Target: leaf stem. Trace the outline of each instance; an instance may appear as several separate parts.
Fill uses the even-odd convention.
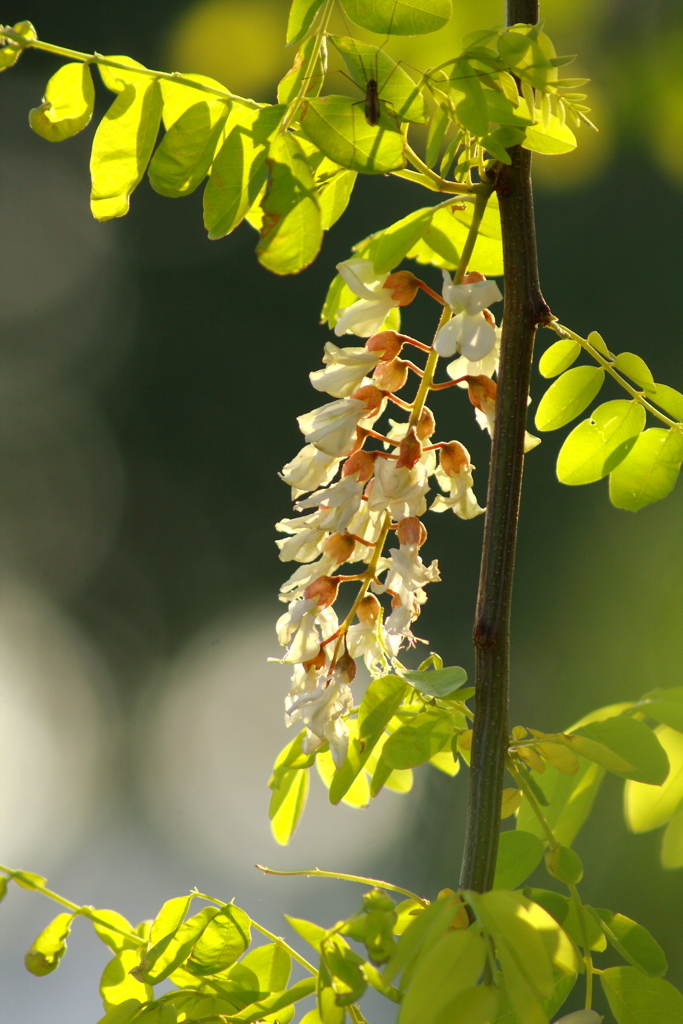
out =
[[[21,44],[24,49],[33,48],[88,64],[93,63],[157,79],[179,83],[230,102],[235,102],[253,109],[260,109],[263,105],[255,101],[238,96],[226,89],[222,90],[194,80],[178,72],[163,72],[129,65],[104,56],[96,52],[89,54],[37,40],[29,41],[9,28],[0,26],[0,36]]]
[[[568,337],[579,343],[586,352],[605,370],[637,401],[648,411],[671,428],[683,429],[683,424],[668,417],[661,412],[648,401],[643,394],[631,385],[617,372],[612,363],[608,360],[586,340],[557,321],[547,324],[561,337]]]
[[[378,888],[402,894],[418,902],[424,907],[429,906],[429,901],[406,889],[381,880],[350,874],[333,872],[317,869],[290,870],[290,871],[271,869],[257,863],[257,868],[266,874],[282,876],[296,876],[317,877],[356,882],[362,884],[368,884]]]
[[[281,133],[287,130],[296,117],[301,103],[305,96],[312,70],[319,55],[322,42],[327,30],[327,26],[331,13],[334,0],[327,0],[320,16],[315,35],[316,41],[306,64],[297,95],[290,102],[281,122],[279,130]]]

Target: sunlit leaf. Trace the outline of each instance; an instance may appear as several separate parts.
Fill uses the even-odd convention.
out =
[[[431,1024],[442,1011],[464,990],[476,985],[486,961],[486,947],[481,935],[474,929],[463,929],[445,934],[420,958],[410,979],[399,1013],[399,1024]]]
[[[382,757],[386,764],[393,768],[403,769],[416,767],[426,762],[436,753],[447,745],[452,737],[454,724],[452,716],[447,712],[435,709],[423,712],[408,724],[404,725],[389,737],[383,748]]]
[[[116,1006],[109,1010],[96,1024],[129,1024],[137,1015],[142,1003],[137,999],[130,999]]]
[[[351,77],[361,90],[365,91],[369,80],[374,80],[377,84],[379,98],[386,104],[389,113],[403,121],[423,123],[427,120],[428,112],[427,106],[418,86],[406,71],[381,48],[350,37],[332,35],[327,38],[333,44],[344,60]]]
[[[6,38],[1,41],[5,45],[0,46],[0,72],[14,65],[23,51],[25,47],[10,39]],[[27,21],[22,21],[14,24],[13,31],[28,41],[37,40],[37,35],[35,29],[31,22]]]
[[[589,419],[582,421],[566,438],[558,456],[557,465],[557,476],[561,482],[570,485],[586,484],[600,479],[616,468],[632,449],[645,425],[646,415],[643,406],[636,402],[625,400],[615,400],[603,404],[594,409]]]
[[[327,67],[326,50],[316,35],[311,35],[303,44],[297,53],[292,67],[280,81],[277,90],[277,103],[288,104],[298,96],[303,85],[303,95],[318,95],[325,80],[325,74]],[[308,65],[315,50],[317,50],[312,66]]]
[[[314,260],[321,247],[323,235],[320,211],[313,177],[302,149],[293,134],[285,133],[276,136],[270,145],[266,162],[268,167],[268,185],[262,204],[264,215],[260,233],[262,237],[256,250],[259,262],[270,271],[280,275],[298,273]]]
[[[661,500],[673,490],[683,461],[683,435],[679,431],[651,428],[642,433],[627,456],[610,475],[610,499],[616,507],[635,512],[649,504]]]
[[[303,919],[295,918],[288,915],[284,915],[287,921],[295,931],[318,951],[320,951],[320,945],[326,934],[326,930],[318,925]]]
[[[73,920],[73,913],[59,913],[37,937],[32,944],[24,959],[25,965],[29,972],[38,976],[44,976],[53,972],[59,965],[61,959],[66,951],[66,940],[69,934]]]
[[[129,973],[140,964],[141,952],[130,949],[124,949],[108,962],[103,972],[100,983],[100,991],[106,1011],[131,999],[136,999],[144,1002],[153,998],[153,989]]]
[[[616,368],[633,382],[642,390],[649,394],[655,394],[657,385],[655,385],[653,376],[649,368],[643,359],[636,354],[628,352],[624,352],[617,355],[614,364]]]
[[[467,682],[467,674],[465,670],[456,666],[426,671],[409,671],[404,673],[404,678],[417,690],[428,695],[440,698],[448,697]]]
[[[285,108],[281,105],[255,110],[246,109],[240,121],[234,125],[215,158],[203,196],[204,214],[204,223],[210,239],[215,240],[228,234],[236,228],[258,196],[267,178],[266,158],[270,141],[279,124]]]
[[[323,230],[328,230],[339,218],[344,212],[347,206],[357,178],[357,173],[349,170],[341,170],[328,179],[320,183],[316,175],[316,182],[318,189],[317,195],[321,214],[321,223]]]
[[[611,1010],[618,1024],[680,1024],[683,1020],[683,995],[668,982],[660,978],[649,977],[633,966],[607,968],[600,975],[600,980]]]
[[[210,975],[223,971],[233,964],[249,946],[251,940],[250,920],[247,914],[237,906],[230,904],[223,907],[211,918],[194,945],[191,956],[185,965],[185,969],[196,975]]]
[[[134,70],[128,71],[124,68],[111,67],[104,64],[98,64],[98,70],[103,83],[109,90],[120,94],[127,85],[138,86],[152,80],[149,76],[137,74]],[[132,58],[122,55],[107,56],[107,59],[127,66],[133,69],[139,69],[146,70],[144,65]]]
[[[105,921],[119,928],[133,933],[133,928],[124,916],[112,910],[103,909],[94,911],[99,920],[92,920],[93,928],[100,939],[116,953],[120,952],[125,949],[140,949],[141,945],[121,934],[106,927]]]
[[[560,374],[570,367],[578,357],[581,351],[580,344],[572,339],[561,339],[550,346],[542,355],[539,362],[539,371],[545,378],[551,378]]]
[[[672,416],[678,421],[683,421],[683,394],[672,388],[666,385],[660,384],[655,384],[655,393],[651,396],[651,400]]]
[[[407,689],[405,683],[397,676],[392,675],[373,681],[368,688],[361,704],[358,716],[358,737],[351,738],[346,761],[333,777],[330,787],[330,801],[336,804],[346,794],[368,760],[385,729],[399,707]]]
[[[597,951],[604,951],[607,944],[603,931],[595,921],[586,907],[583,908],[583,928],[579,923],[575,905],[571,897],[564,896],[554,891],[535,888],[524,888],[524,895],[543,907],[560,925],[577,946],[584,946],[584,927],[587,937],[589,949]]]
[[[459,898],[449,895],[436,900],[411,920],[403,932],[396,949],[384,970],[384,977],[390,982],[403,972],[402,988],[405,988],[406,980],[410,975],[413,967],[419,960],[424,952],[433,946],[448,929],[458,924],[458,919],[464,910],[463,905]],[[465,923],[458,926],[462,928],[467,926],[467,917],[465,913]]]
[[[621,914],[614,914],[608,910],[596,908],[595,912],[604,923],[617,941],[618,945],[622,947],[643,970],[653,977],[660,977],[664,975],[668,967],[664,952],[649,932],[641,925]],[[608,933],[608,941],[612,941]]]
[[[153,947],[162,939],[176,932],[184,920],[192,901],[192,896],[184,896],[170,899],[163,904],[152,924],[150,932],[150,942]]]
[[[347,97],[330,95],[316,99],[309,99],[304,104],[300,120],[302,131],[315,145],[331,159],[340,165],[359,172],[371,174],[384,174],[402,168],[405,164],[403,137],[391,117],[383,112],[377,125],[373,127],[367,123],[362,106]]]
[[[308,770],[290,769],[282,777],[279,788],[273,792],[270,803],[269,812],[273,836],[280,845],[287,845],[303,813],[308,795],[309,783]]]
[[[660,857],[662,865],[665,869],[674,869],[683,867],[683,808],[675,813],[669,822],[662,838]]]
[[[229,114],[229,104],[218,99],[214,100],[186,87],[184,94],[195,92],[194,102],[189,105],[167,126],[167,130],[151,161],[148,174],[151,186],[160,194],[173,198],[184,196],[194,191],[207,175],[214,157],[218,140]]]
[[[356,25],[382,35],[390,34],[411,36],[439,31],[449,20],[452,13],[452,0],[374,0],[370,3],[365,0],[340,0],[340,5],[346,17]]]
[[[499,844],[493,889],[515,889],[524,882],[539,864],[543,855],[544,846],[540,839],[534,834],[519,830],[502,832],[499,838]]]
[[[535,422],[537,429],[544,431],[554,430],[568,423],[582,412],[598,394],[604,380],[604,372],[600,367],[580,366],[565,371],[548,389],[541,399],[536,413]]]
[[[669,773],[669,762],[665,751],[654,732],[642,722],[629,716],[619,715],[583,726],[564,736],[564,741],[573,751],[594,761],[617,775],[653,785],[661,785]]]
[[[162,96],[158,81],[138,75],[136,85],[126,83],[102,119],[94,136],[90,165],[92,181],[91,209],[95,218],[102,221],[123,216],[128,212],[130,195],[141,180],[149,162],[159,129],[162,106]]]
[[[659,786],[654,786],[627,780],[624,796],[626,822],[631,831],[638,833],[650,831],[667,823],[677,811],[683,801],[683,735],[674,729],[661,725],[654,731],[667,754],[671,770],[665,781]]]
[[[204,909],[180,925],[177,930],[158,941],[146,954],[135,974],[138,979],[152,985],[159,983],[169,976],[174,970],[186,961],[192,952],[194,946],[204,930],[219,912],[219,907],[205,907]]]
[[[261,990],[267,992],[276,992],[284,990],[288,984],[292,965],[292,958],[279,943],[270,943],[251,950],[240,962],[239,966],[253,971],[257,978]],[[233,976],[236,969],[235,967],[229,976]]]
[[[583,864],[578,855],[569,847],[560,844],[555,847],[547,850],[544,857],[547,870],[551,876],[568,885],[577,885],[583,877]]]
[[[49,141],[57,142],[73,136],[82,130],[90,121],[94,106],[95,92],[89,65],[80,62],[64,64],[52,77],[47,84],[43,103],[29,112],[29,123],[34,131]]]

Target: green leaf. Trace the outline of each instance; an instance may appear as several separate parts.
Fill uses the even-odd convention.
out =
[[[416,210],[386,228],[371,235],[352,249],[359,255],[373,260],[375,272],[379,274],[391,271],[408,255],[415,244],[429,226],[434,212],[432,208],[428,207]]]
[[[314,923],[304,919],[300,919],[285,915],[287,921],[295,931],[319,952],[321,944],[327,933],[325,929]]]
[[[325,75],[327,67],[327,53],[325,45],[320,42],[316,35],[312,35],[305,41],[296,54],[292,68],[285,75],[280,81],[277,88],[277,102],[287,104],[296,99],[303,85],[303,95],[318,95],[325,80]],[[314,61],[309,71],[309,61],[313,56],[314,50],[317,50]]]
[[[551,114],[548,125],[544,130],[538,124],[525,129],[525,137],[522,147],[531,151],[546,155],[560,155],[568,153],[575,149],[577,145],[576,137],[566,123],[562,124],[556,116]]]
[[[659,428],[650,428],[642,433],[628,455],[610,475],[610,499],[616,507],[635,512],[649,504],[661,500],[669,494],[675,485],[683,458],[683,435],[675,430],[666,430]]]
[[[579,856],[569,847],[560,844],[555,848],[547,850],[545,854],[545,863],[550,876],[568,885],[577,885],[583,877],[583,865]]]
[[[465,990],[475,986],[486,963],[486,949],[484,941],[478,930],[470,928],[450,932],[444,935],[420,958],[412,975],[402,1002],[398,1020],[400,1024],[431,1024],[439,1014]]]
[[[580,927],[575,905],[572,899],[553,891],[535,888],[525,888],[523,891],[525,896],[537,903],[553,917],[577,946],[583,946],[583,929]],[[586,907],[583,907],[583,916],[589,948],[600,952],[605,950],[607,943],[602,929],[595,921]]]
[[[657,385],[655,385],[653,376],[649,368],[643,359],[636,354],[628,352],[623,352],[616,356],[614,366],[622,373],[632,381],[642,390],[649,394],[655,395]]]
[[[465,989],[459,991],[454,999],[446,1004],[435,1017],[428,1016],[435,1024],[488,1024],[496,1019],[500,998],[498,992],[492,987],[483,984]]]
[[[593,331],[589,333],[587,340],[588,344],[590,345],[604,357],[607,359],[615,358],[611,354],[602,336],[597,331]]]
[[[92,181],[91,209],[96,219],[103,221],[126,215],[129,208],[129,197],[142,178],[148,165],[159,130],[162,106],[162,96],[159,81],[138,76],[136,85],[126,84],[102,119],[94,136],[90,165]]]
[[[264,216],[260,234],[261,238],[256,250],[259,263],[271,272],[281,275],[299,273],[315,259],[321,247],[323,235],[320,212],[312,174],[302,148],[291,133],[275,135],[270,146],[266,163],[269,171],[268,185],[262,205]]]
[[[100,920],[91,919],[94,930],[100,939],[116,953],[120,952],[125,949],[140,949],[141,945],[115,931],[110,930],[103,922],[109,922],[119,928],[133,932],[133,927],[124,916],[112,910],[103,909],[94,911]]]
[[[227,120],[230,107],[224,101],[204,99],[198,92],[194,102],[183,111],[168,128],[151,161],[148,174],[151,186],[159,193],[170,198],[177,198],[192,193],[209,173],[219,138]],[[194,91],[186,87],[184,93]]]
[[[672,416],[679,421],[683,421],[683,394],[666,385],[660,384],[656,384],[651,400]]]
[[[347,206],[357,178],[356,172],[341,169],[332,176],[320,184],[316,174],[316,183],[318,187],[318,202],[320,207],[322,228],[327,231],[339,218],[344,212]]]
[[[450,742],[453,732],[454,722],[451,714],[436,709],[423,712],[408,724],[401,726],[385,743],[382,753],[382,760],[392,768],[404,769],[413,768],[428,761],[434,754],[441,750]]]
[[[604,372],[600,367],[580,366],[565,371],[548,389],[541,399],[536,413],[535,422],[537,429],[544,431],[554,430],[568,423],[582,412],[597,395],[604,381]]]
[[[276,992],[265,998],[249,1005],[239,1012],[230,1016],[232,1021],[239,1021],[245,1024],[266,1019],[270,1016],[315,992],[316,988],[316,978],[310,977],[297,982],[289,989],[283,992]]]
[[[356,808],[367,807],[371,797],[369,780],[367,775],[364,771],[360,771],[341,799],[348,806]],[[317,756],[316,764],[319,774],[326,787],[330,789],[336,775],[336,769],[329,750]],[[357,742],[357,723],[349,721],[350,739],[350,745]],[[330,798],[330,802],[338,803],[338,800]]]
[[[479,79],[467,61],[455,61],[453,68],[454,76],[450,83],[450,92],[456,102],[455,111],[460,124],[474,137],[480,138],[488,133],[489,123],[489,111],[484,90]]]
[[[419,35],[438,31],[449,21],[452,14],[452,0],[371,0],[340,0],[340,5],[346,17],[360,27],[382,35]]]
[[[547,378],[551,378],[560,374],[570,367],[578,357],[581,351],[580,344],[572,339],[561,339],[550,346],[541,357],[538,368],[541,375]]]
[[[59,913],[37,937],[23,960],[28,971],[37,976],[44,976],[53,972],[59,965],[61,959],[66,951],[66,940],[69,935],[74,916],[70,913]]]
[[[537,784],[546,796],[547,802],[544,814],[558,842],[570,845],[590,814],[596,796],[604,775],[604,769],[584,758],[579,758],[580,769],[573,777],[566,774],[547,764],[545,773],[537,778]],[[534,833],[542,838],[544,833],[528,801],[523,796],[518,815],[517,828]]]
[[[196,942],[212,920],[220,912],[218,907],[207,907],[186,921],[173,933],[166,936],[159,941],[148,951],[139,967],[135,971],[135,976],[146,983],[154,985],[162,981],[188,959]]]
[[[440,698],[445,698],[460,688],[467,680],[467,673],[463,668],[454,666],[426,671],[409,671],[404,673],[404,678],[417,690],[428,695]]]
[[[288,46],[295,44],[306,34],[324,0],[293,0],[291,6],[288,20],[286,40]]]
[[[346,761],[335,774],[330,785],[330,801],[335,804],[344,797],[368,760],[376,745],[401,703],[407,689],[403,680],[396,676],[392,675],[373,681],[368,688],[361,704],[358,715],[358,737],[351,739]]]
[[[269,782],[269,788],[274,790],[280,788],[281,781],[292,768],[302,769],[311,767],[315,763],[316,757],[316,752],[309,754],[303,753],[302,744],[308,730],[303,729],[280,753],[276,759],[272,776]]]
[[[428,109],[419,87],[405,70],[381,48],[350,37],[330,35],[328,39],[335,47],[342,57],[348,69],[350,76],[364,93],[367,88],[368,81],[372,79],[377,82],[378,94],[392,116],[396,116],[402,121],[425,123],[428,117]]]
[[[407,255],[422,263],[429,263],[440,267],[451,268],[458,266],[461,253],[466,241],[473,212],[473,205],[468,203],[465,210],[443,208],[436,211],[425,228],[422,237]],[[497,198],[494,194],[489,201],[469,264],[487,276],[501,275],[503,271],[502,245]]]
[[[633,966],[607,968],[600,975],[600,980],[611,1010],[618,1024],[681,1024],[683,1020],[683,996],[668,982],[660,978],[652,978],[645,975]]]
[[[153,922],[150,931],[149,942],[153,947],[162,939],[176,932],[184,920],[192,901],[192,896],[175,897],[165,902]]]
[[[0,46],[0,71],[5,70],[15,64],[25,47],[20,44],[9,39],[3,39],[2,42],[6,45]],[[21,21],[13,25],[13,31],[20,35],[29,42],[37,39],[37,35],[34,27],[30,21]]]
[[[443,105],[438,105],[435,109],[430,119],[429,124],[425,156],[425,161],[429,167],[433,167],[436,163],[438,159],[446,132],[450,123],[447,108]]]
[[[150,81],[149,76],[142,76],[134,71],[128,71],[122,68],[116,68],[101,64],[97,64],[98,70],[103,83],[110,91],[119,94],[129,85],[137,86],[146,80]],[[133,69],[141,69],[146,70],[143,64],[129,57],[122,55],[107,56],[107,59],[123,64]]]
[[[4,876],[0,876],[0,902],[4,899],[7,893],[8,885],[8,879]]]
[[[42,105],[29,111],[29,122],[32,129],[38,134],[49,141],[58,142],[73,136],[82,130],[90,121],[94,106],[95,92],[89,65],[81,62],[64,64],[48,82]]]
[[[221,83],[205,75],[190,73],[182,77],[224,92],[225,96],[223,100],[203,92],[183,82],[176,81],[160,80],[163,102],[162,121],[167,132],[179,119],[183,115],[197,103],[204,102],[211,104],[218,103],[228,112],[232,115],[244,111],[244,107],[238,103],[232,104],[232,95]]]
[[[524,882],[539,864],[543,855],[544,845],[536,835],[525,831],[517,830],[500,833],[495,875],[493,885],[493,889],[515,889]]]
[[[109,1010],[96,1024],[129,1024],[137,1015],[139,1010],[142,1005],[138,999],[130,999],[123,1003],[118,1005]]]
[[[623,956],[623,951],[630,955],[639,967],[652,977],[660,977],[665,974],[668,966],[663,950],[648,931],[641,925],[621,914],[614,914],[608,910],[596,908],[595,912],[604,923],[611,934],[607,934],[607,938]],[[617,940],[616,944],[611,936]]]
[[[508,149],[515,145],[519,145],[524,139],[524,131],[518,128],[504,126],[484,135],[481,140],[481,145],[495,158],[506,164],[511,164],[511,158]]]
[[[558,456],[557,475],[561,482],[570,485],[581,485],[596,481],[607,475],[619,465],[632,449],[645,425],[646,415],[643,406],[636,402],[625,400],[615,400],[603,404],[594,409],[589,419],[582,421],[566,438]]]
[[[384,976],[388,983],[392,981],[403,971],[402,987],[405,988],[406,980],[410,975],[412,968],[426,950],[432,947],[450,927],[463,908],[459,897],[445,896],[436,900],[412,919],[403,932],[395,951],[384,969]]]
[[[232,232],[239,224],[258,196],[267,178],[266,158],[271,138],[277,129],[286,108],[282,104],[255,110],[245,109],[239,121],[235,123],[217,154],[203,195],[204,223],[210,239],[215,240]]]
[[[194,945],[191,956],[185,965],[185,969],[199,976],[215,974],[225,970],[233,964],[249,946],[251,939],[250,920],[247,914],[237,906],[230,904],[223,907],[211,918]]]
[[[654,732],[666,752],[670,766],[670,771],[665,781],[659,787],[638,782],[628,781],[625,788],[624,800],[626,821],[630,830],[635,833],[642,833],[650,831],[667,823],[677,811],[683,801],[683,735],[676,729],[661,725]]]
[[[620,715],[585,725],[564,736],[564,741],[574,752],[585,756],[620,776],[653,785],[661,785],[669,773],[669,762],[665,751],[654,732],[642,722],[629,716]]]
[[[45,886],[47,882],[46,878],[35,873],[23,871],[17,871],[12,873],[11,877],[14,882],[24,889],[32,890],[39,889]]]
[[[342,166],[362,173],[383,174],[402,168],[405,164],[403,138],[394,121],[383,111],[378,125],[372,126],[367,123],[361,106],[348,97],[331,95],[305,101],[300,119],[301,128],[306,137],[331,159]]]
[[[261,992],[279,992],[286,988],[290,978],[292,962],[291,955],[278,943],[270,943],[251,950],[240,962],[239,966],[253,971],[258,980]],[[229,975],[233,976],[234,967]]]
[[[129,973],[139,966],[141,956],[141,952],[131,949],[123,949],[106,965],[102,975],[99,987],[106,1011],[134,999],[144,1002],[153,999],[153,989]]]
[[[276,841],[281,845],[287,845],[300,820],[306,804],[309,787],[309,776],[307,770],[289,769],[282,777],[279,788],[274,791],[270,801],[269,814],[271,821],[271,830]]]
[[[662,865],[665,869],[674,869],[683,867],[683,809],[680,809],[670,820],[662,838],[660,857]]]

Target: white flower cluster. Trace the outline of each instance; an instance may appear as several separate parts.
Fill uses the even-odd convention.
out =
[[[303,748],[308,754],[327,742],[337,767],[347,758],[348,732],[344,720],[353,706],[351,687],[359,657],[374,677],[403,668],[397,660],[400,650],[417,642],[411,630],[427,598],[425,586],[440,579],[437,561],[426,565],[419,553],[428,536],[419,518],[426,512],[430,477],[434,476],[442,491],[430,505],[434,511],[450,510],[465,520],[482,513],[473,491],[472,467],[467,449],[457,441],[431,443],[436,421],[424,402],[426,381],[411,404],[394,395],[405,386],[410,369],[422,378],[423,370],[400,357],[405,344],[425,350],[425,345],[395,331],[381,329],[391,308],[411,302],[422,283],[406,271],[377,276],[370,260],[354,258],[337,267],[358,302],[340,312],[335,334],[352,333],[368,339],[363,347],[340,347],[328,341],[323,358],[324,367],[309,375],[314,389],[329,394],[333,400],[297,418],[307,444],[282,470],[281,477],[291,488],[296,511],[304,514],[278,522],[280,559],[301,563],[281,588],[280,599],[289,606],[277,623],[278,640],[286,649],[283,661],[293,665],[292,685],[286,700],[286,724],[299,720],[307,728]],[[486,305],[502,298],[496,284],[472,273],[458,286],[444,273],[443,299],[454,314],[438,334],[433,347],[440,356],[458,354],[475,411],[493,425],[496,386],[482,370],[496,371],[498,331]],[[333,608],[342,582],[358,581],[359,589],[351,610],[341,624]],[[389,401],[408,411],[406,422],[391,421],[386,435],[374,430]],[[351,575],[339,574],[344,563],[361,563]],[[388,600],[385,608],[379,599],[383,594]]]

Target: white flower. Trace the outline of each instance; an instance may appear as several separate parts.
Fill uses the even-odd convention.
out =
[[[317,525],[317,512],[305,516],[282,520],[276,524],[276,530],[293,535],[275,542],[280,549],[279,560],[286,561],[295,560],[301,562],[311,562],[320,554],[328,533]]]
[[[366,666],[370,674],[375,678],[386,674],[389,668],[387,657],[390,651],[383,626],[379,620],[374,623],[370,622],[359,622],[350,627],[346,635],[348,653],[354,658],[363,657]]]
[[[348,397],[360,385],[363,380],[379,363],[382,352],[369,351],[363,347],[338,348],[333,342],[326,342],[323,361],[326,365],[325,369],[312,372],[309,376],[311,383],[316,390],[326,392],[338,398]]]
[[[331,607],[321,609],[314,598],[298,599],[291,602],[287,611],[277,620],[276,627],[279,643],[284,646],[293,638],[284,659],[285,663],[298,663],[313,659],[319,652],[321,640],[335,632],[338,627],[337,616]]]
[[[383,411],[386,401],[379,389],[371,385],[360,389],[361,398],[342,398],[317,408],[297,418],[300,429],[307,441],[330,456],[341,457],[348,454],[354,446],[356,439],[356,430],[358,426],[370,427]]]
[[[439,513],[451,507],[455,514],[464,519],[470,519],[486,511],[479,506],[473,491],[473,480],[472,471],[475,467],[470,462],[469,452],[459,442],[455,441],[442,446],[440,457],[440,465],[436,472],[437,480],[444,491],[449,492],[447,497],[438,494],[430,509]]]
[[[454,285],[447,271],[443,270],[444,285],[442,292],[444,300],[457,314],[440,329],[433,347],[442,357],[449,357],[459,352],[472,362],[480,361],[489,354],[496,344],[496,331],[482,311],[492,303],[502,300],[502,295],[495,281],[483,279],[464,284]]]
[[[451,379],[456,380],[468,375],[472,376],[483,375],[492,377],[494,373],[498,373],[500,354],[501,328],[495,327],[496,341],[494,347],[482,358],[476,361],[472,361],[463,356],[458,357],[446,366],[446,372]],[[467,381],[460,380],[457,386],[461,388],[467,388]]]
[[[352,333],[362,337],[369,337],[379,331],[387,315],[393,307],[400,304],[394,299],[391,291],[382,287],[389,274],[376,275],[372,259],[352,258],[337,265],[337,269],[348,287],[360,299],[351,306],[338,310],[339,319],[335,327],[335,335],[340,336],[346,333]]]
[[[280,600],[286,602],[301,596],[310,582],[328,574],[339,564],[333,555],[324,555],[317,561],[299,566],[286,582],[280,588]]]
[[[329,681],[322,673],[318,678],[318,683],[314,692],[305,692],[292,701],[287,711],[287,716],[291,722],[300,718],[308,730],[302,746],[305,753],[311,753],[327,741],[330,745],[330,750],[335,764],[338,768],[345,762],[348,746],[348,729],[340,716],[351,712],[353,701],[349,674],[344,663],[351,660],[342,658],[333,672]]]
[[[364,482],[359,482],[354,474],[343,477],[329,488],[315,492],[307,498],[298,502],[295,508],[299,510],[317,506],[319,510],[317,524],[320,528],[332,531],[339,531],[344,530],[361,505]]]
[[[417,641],[426,642],[414,636],[410,629],[411,623],[420,615],[420,608],[419,601],[414,598],[408,604],[404,604],[397,600],[393,609],[385,624],[387,639],[393,657],[396,657],[404,642],[409,646],[415,646]]]
[[[336,473],[341,458],[328,455],[317,448],[312,444],[308,444],[288,463],[283,468],[280,477],[284,482],[291,486],[293,499],[302,494],[328,484]]]
[[[289,716],[289,712],[292,706],[298,698],[305,693],[314,693],[318,684],[318,678],[319,670],[313,666],[309,666],[308,670],[301,664],[297,664],[294,669],[291,679],[291,683],[289,692],[285,698],[285,725],[289,726],[293,723]]]
[[[411,468],[405,467],[397,468],[394,460],[378,459],[375,468],[375,475],[371,490],[367,491],[369,509],[388,509],[394,520],[399,521],[407,517],[422,515],[426,508],[425,492],[429,489],[427,470],[420,461]]]
[[[390,569],[384,585],[384,589],[398,592],[403,589],[411,593],[417,592],[430,582],[437,582],[441,579],[438,567],[438,561],[434,560],[428,567],[423,563],[416,544],[401,545],[399,549],[390,549]]]
[[[368,506],[368,502],[361,502],[361,507],[349,523],[347,530],[362,541],[367,541],[368,545],[357,544],[354,554],[354,560],[369,562],[374,554],[374,544],[377,540],[381,531],[383,522],[383,514],[381,510],[371,510]]]

